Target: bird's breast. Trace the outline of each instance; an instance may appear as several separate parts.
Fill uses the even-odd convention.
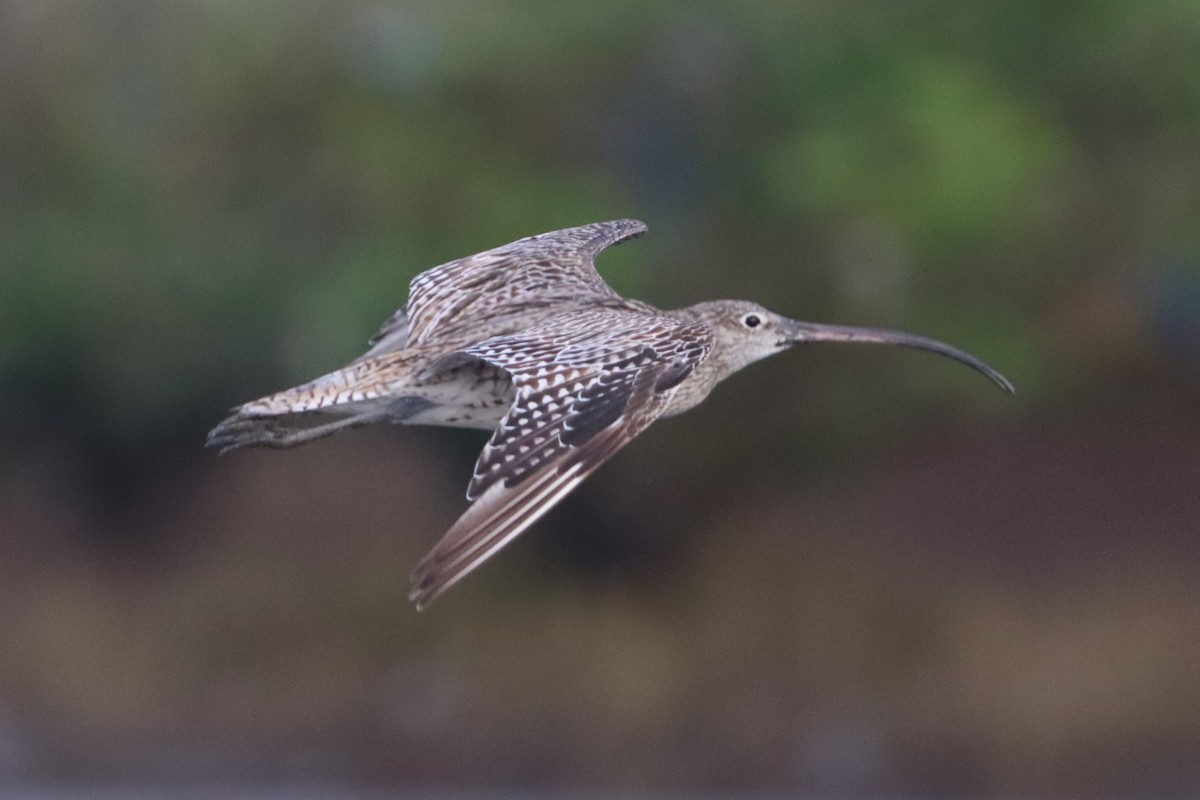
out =
[[[710,393],[716,382],[707,372],[701,369],[697,369],[677,386],[671,399],[663,413],[663,416],[673,416],[687,411],[699,405]]]

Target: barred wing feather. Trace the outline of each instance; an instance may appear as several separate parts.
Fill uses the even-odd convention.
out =
[[[589,311],[567,314],[515,336],[495,337],[463,351],[510,372],[516,389],[516,399],[480,455],[467,494],[474,502],[413,572],[410,597],[421,609],[540,518],[612,455],[652,423],[668,405],[680,381],[707,357],[713,345],[708,327],[628,312]]]
[[[490,250],[437,266],[416,276],[411,282],[406,309],[410,342],[421,344],[444,340],[485,319],[495,326],[509,316],[517,317],[558,303],[576,307],[591,303],[620,301],[620,297],[605,283],[595,269],[594,260],[604,248],[645,233],[645,224],[635,220],[614,220],[530,236]]]

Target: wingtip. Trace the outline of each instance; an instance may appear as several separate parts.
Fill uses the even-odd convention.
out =
[[[584,226],[577,230],[597,231],[601,250],[607,245],[616,245],[640,237],[648,231],[648,226],[641,220],[627,218],[607,221]]]
[[[421,612],[431,604],[447,587],[443,586],[439,587],[435,585],[434,577],[435,573],[428,568],[427,562],[423,560],[410,575],[410,586],[407,599],[414,605],[416,612]]]
[[[625,228],[627,232],[623,239],[629,239],[638,237],[644,234],[648,231],[648,225],[644,222],[637,219],[628,218],[618,221],[617,225]]]

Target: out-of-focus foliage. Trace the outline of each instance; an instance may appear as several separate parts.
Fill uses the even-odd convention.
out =
[[[804,789],[833,794],[1195,794],[1200,753],[1200,546],[1200,4],[1099,2],[442,3],[12,0],[0,4],[0,774],[25,779],[272,777],[411,785]],[[199,444],[227,406],[322,373],[355,356],[419,270],[532,233],[626,215],[647,220],[651,235],[603,256],[599,268],[618,290],[670,307],[721,295],[752,298],[799,318],[906,328],[955,342],[1003,369],[1022,392],[1011,402],[973,375],[927,357],[857,348],[810,349],[746,371],[695,412],[654,429],[520,544],[421,618],[404,604],[405,573],[458,511],[477,437],[414,430],[357,432],[295,452],[214,457]]]

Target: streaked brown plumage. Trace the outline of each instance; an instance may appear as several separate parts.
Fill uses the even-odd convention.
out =
[[[243,405],[210,433],[206,444],[226,450],[248,445],[291,447],[349,428],[381,421],[495,429],[477,462],[466,496],[473,503],[413,572],[410,597],[421,609],[519,534],[657,418],[681,413],[699,404],[720,381],[749,364],[800,342],[853,341],[899,345],[932,351],[969,365],[1011,393],[1012,384],[985,363],[938,341],[892,331],[813,324],[790,320],[747,301],[721,300],[667,312],[617,295],[599,276],[592,262],[603,248],[644,233],[643,222],[623,220],[588,225],[530,237],[427,270],[411,282],[408,302],[381,327],[364,355],[346,367],[294,388]]]

